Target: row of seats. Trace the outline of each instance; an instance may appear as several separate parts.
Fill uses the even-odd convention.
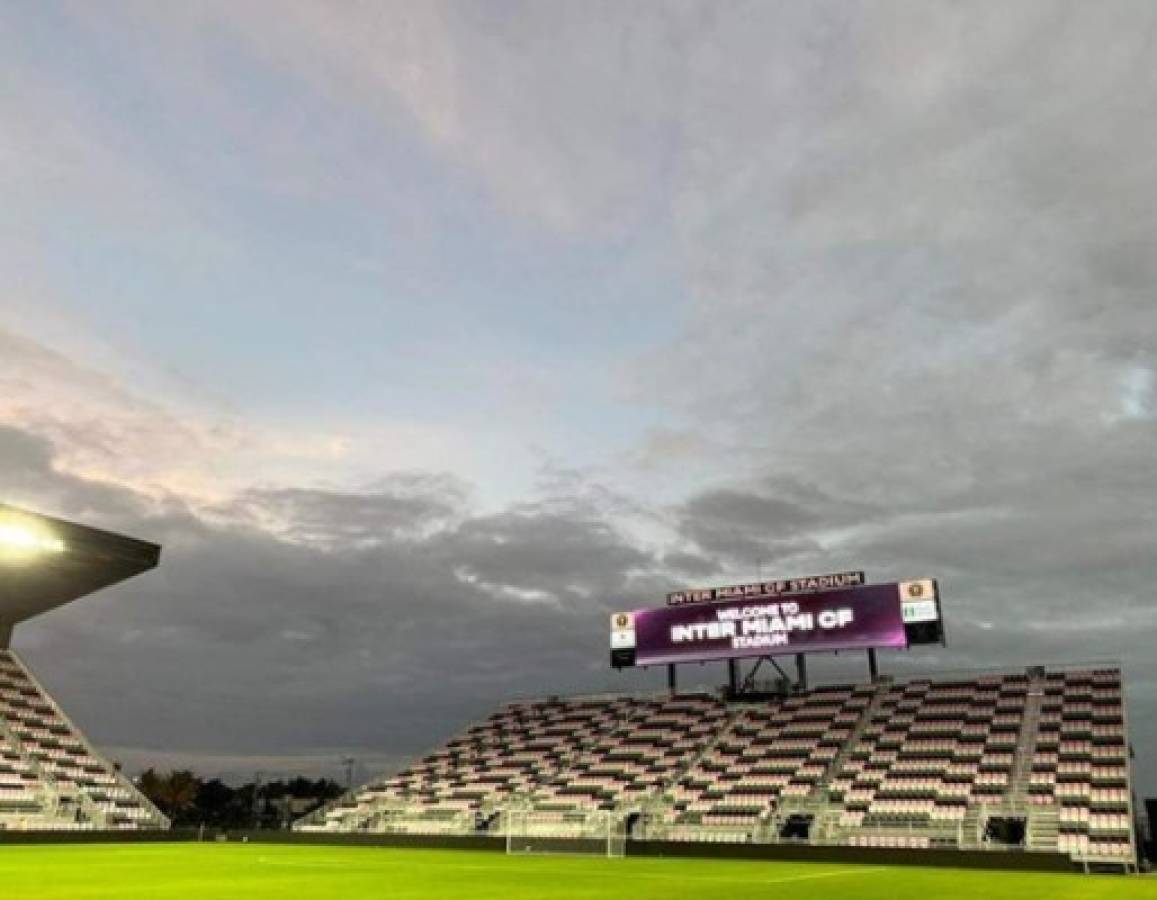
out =
[[[831,766],[873,697],[872,686],[823,688],[776,702],[739,706],[737,714],[701,758],[680,777],[668,793],[674,803],[666,819],[671,826],[710,822],[715,817],[770,818],[784,797],[807,797],[830,771]]]
[[[371,818],[385,826],[388,819],[405,818],[409,820],[436,820],[447,812],[467,819],[489,804],[519,802],[554,775],[568,759],[602,735],[617,730],[636,708],[636,701],[630,698],[605,698],[561,699],[510,704],[394,776],[376,781],[325,811],[323,825],[342,829],[346,822]],[[386,815],[387,808],[405,807],[400,816]]]
[[[908,835],[866,834],[864,835],[853,835],[848,839],[847,846],[870,848],[903,849],[929,849],[931,840],[928,836],[916,835]]]
[[[744,843],[749,842],[753,839],[749,830],[706,829],[692,826],[675,826],[668,831],[665,836],[667,840],[682,842],[709,843]]]
[[[1113,860],[1127,860],[1135,858],[1135,851],[1129,838],[1121,837],[1110,839],[1096,839],[1077,834],[1061,834],[1058,839],[1058,848],[1062,853],[1066,853],[1078,858]]]
[[[849,812],[877,812],[911,808],[903,805],[916,798],[925,801],[911,812],[924,812],[929,821],[961,818],[963,806],[1001,796],[1007,791],[1015,760],[1028,683],[1027,675],[987,676],[973,680],[938,682],[918,680],[882,689],[868,719],[828,788],[828,799]],[[930,728],[942,736],[928,738]]]
[[[567,760],[565,768],[537,788],[533,797],[538,804],[558,807],[567,805],[608,808],[655,794],[675,772],[682,770],[717,731],[727,716],[725,704],[706,694],[642,700],[618,729],[596,740]]]

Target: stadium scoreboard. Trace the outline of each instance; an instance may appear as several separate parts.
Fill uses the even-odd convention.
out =
[[[859,586],[801,592],[774,590],[760,593],[756,584],[678,593],[697,599],[679,600],[666,606],[611,614],[611,665],[616,668],[712,661],[738,658],[881,648],[905,648],[912,645],[945,642],[936,580],[926,579],[871,585],[862,584],[862,572]],[[786,582],[767,582],[763,585],[782,585]]]

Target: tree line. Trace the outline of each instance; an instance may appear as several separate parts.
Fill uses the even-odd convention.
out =
[[[151,768],[142,773],[136,781],[137,787],[171,820],[174,827],[206,827],[239,829],[260,828],[286,828],[291,822],[341,795],[345,791],[338,782],[326,778],[315,780],[303,777],[265,782],[257,780],[238,786],[232,786],[216,778],[205,780],[189,770],[176,770],[162,774]]]

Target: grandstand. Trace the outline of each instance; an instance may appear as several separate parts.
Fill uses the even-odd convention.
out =
[[[0,504],[0,693],[0,830],[73,831],[163,829],[170,823],[119,771],[95,750],[9,646],[13,630],[22,621],[156,566],[160,549],[154,545]]]
[[[370,783],[297,823],[297,831],[461,835],[489,835],[601,840],[611,820],[631,839],[715,843],[796,843],[830,846],[1064,853],[1076,862],[1131,867],[1135,861],[1130,767],[1121,672],[1115,668],[1032,669],[959,678],[892,680],[729,698],[726,692],[559,698],[509,704],[396,775]]]

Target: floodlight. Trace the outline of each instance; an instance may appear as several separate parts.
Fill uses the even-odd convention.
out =
[[[57,554],[65,552],[67,548],[64,541],[43,529],[30,526],[15,520],[0,520],[0,559],[11,560],[22,560],[46,554]]]

